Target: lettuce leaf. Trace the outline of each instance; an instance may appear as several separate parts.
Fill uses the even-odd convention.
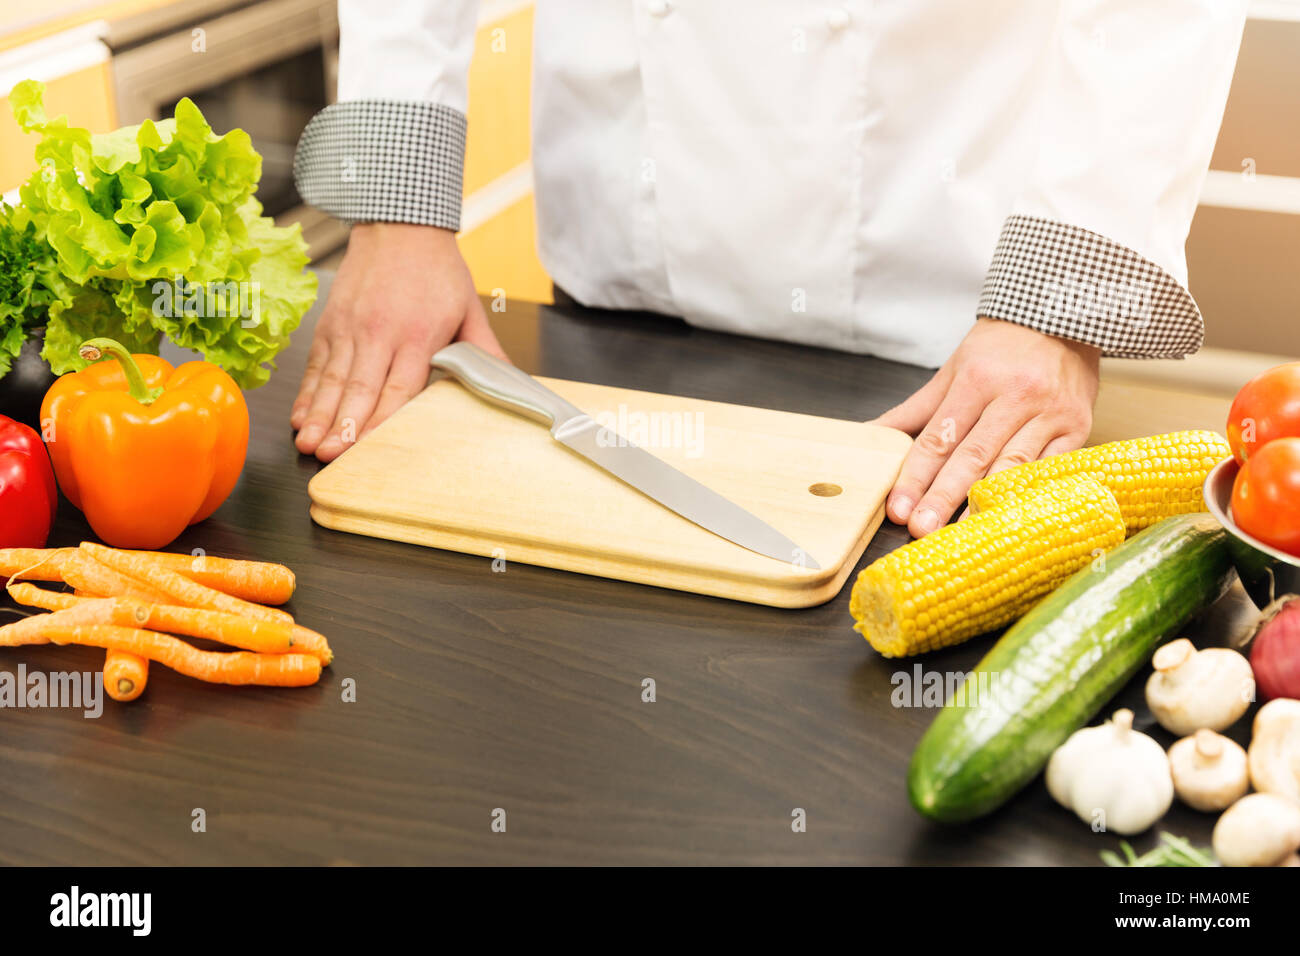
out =
[[[13,89],[9,99],[21,128],[41,135],[35,152],[39,168],[20,189],[22,204],[14,213],[14,227],[27,230],[50,248],[69,291],[51,311],[44,355],[56,372],[84,366],[76,351],[78,334],[110,335],[154,351],[162,334],[221,366],[245,389],[262,384],[317,293],[315,275],[304,271],[307,250],[298,228],[277,228],[254,198],[262,163],[246,132],[236,129],[217,137],[193,102],[181,100],[173,118],[94,135],[45,114],[40,83],[25,80]]]
[[[87,338],[107,336],[118,341],[131,352],[157,354],[161,334],[149,324],[130,326],[118,307],[109,283],[102,280],[93,280],[78,288],[70,303],[56,303],[50,307],[41,356],[57,375],[84,368],[87,362],[79,356],[79,347]]]

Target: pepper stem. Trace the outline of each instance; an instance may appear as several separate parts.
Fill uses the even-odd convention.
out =
[[[126,377],[129,393],[133,399],[144,405],[148,405],[161,396],[164,391],[162,387],[149,388],[138,366],[125,347],[115,340],[105,337],[99,337],[84,341],[79,348],[80,357],[90,362],[94,362],[104,358],[116,359],[120,364]]]

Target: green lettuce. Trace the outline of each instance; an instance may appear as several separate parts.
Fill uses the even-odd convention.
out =
[[[71,302],[51,306],[42,353],[54,373],[59,375],[82,368],[86,363],[79,355],[79,346],[88,338],[107,336],[118,341],[131,352],[157,354],[161,336],[157,330],[146,324],[130,324],[115,302],[113,284],[103,280],[93,280],[77,288]]]
[[[14,88],[9,98],[20,127],[41,136],[36,148],[37,170],[20,190],[21,204],[12,214],[12,228],[49,246],[66,288],[49,302],[44,357],[58,374],[85,365],[76,350],[85,334],[114,336],[133,349],[155,352],[162,335],[225,368],[243,388],[261,385],[318,292],[314,275],[303,270],[308,260],[299,226],[277,228],[254,197],[262,162],[245,131],[235,129],[217,137],[190,99],[179,101],[173,118],[95,135],[44,113],[41,84],[27,80]]]

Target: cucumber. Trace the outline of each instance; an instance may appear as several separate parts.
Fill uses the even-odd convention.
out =
[[[908,773],[909,800],[922,815],[949,823],[980,817],[1001,806],[1041,771],[1054,749],[1098,712],[1151,657],[1155,648],[1228,590],[1233,574],[1225,530],[1208,513],[1170,517],[1138,533],[1105,556],[1104,567],[1079,571],[1009,628],[968,678],[969,700],[959,691],[941,710],[915,750]]]

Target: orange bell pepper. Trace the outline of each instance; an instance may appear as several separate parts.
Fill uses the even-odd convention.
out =
[[[186,527],[211,515],[232,491],[244,464],[249,433],[247,405],[237,385],[221,368],[203,361],[187,362],[176,368],[160,357],[146,354],[132,355],[113,339],[94,338],[81,345],[81,356],[97,363],[58,378],[42,402],[41,419],[57,481],[68,500],[83,512],[96,535],[107,544],[123,548],[158,549],[172,542]]]

